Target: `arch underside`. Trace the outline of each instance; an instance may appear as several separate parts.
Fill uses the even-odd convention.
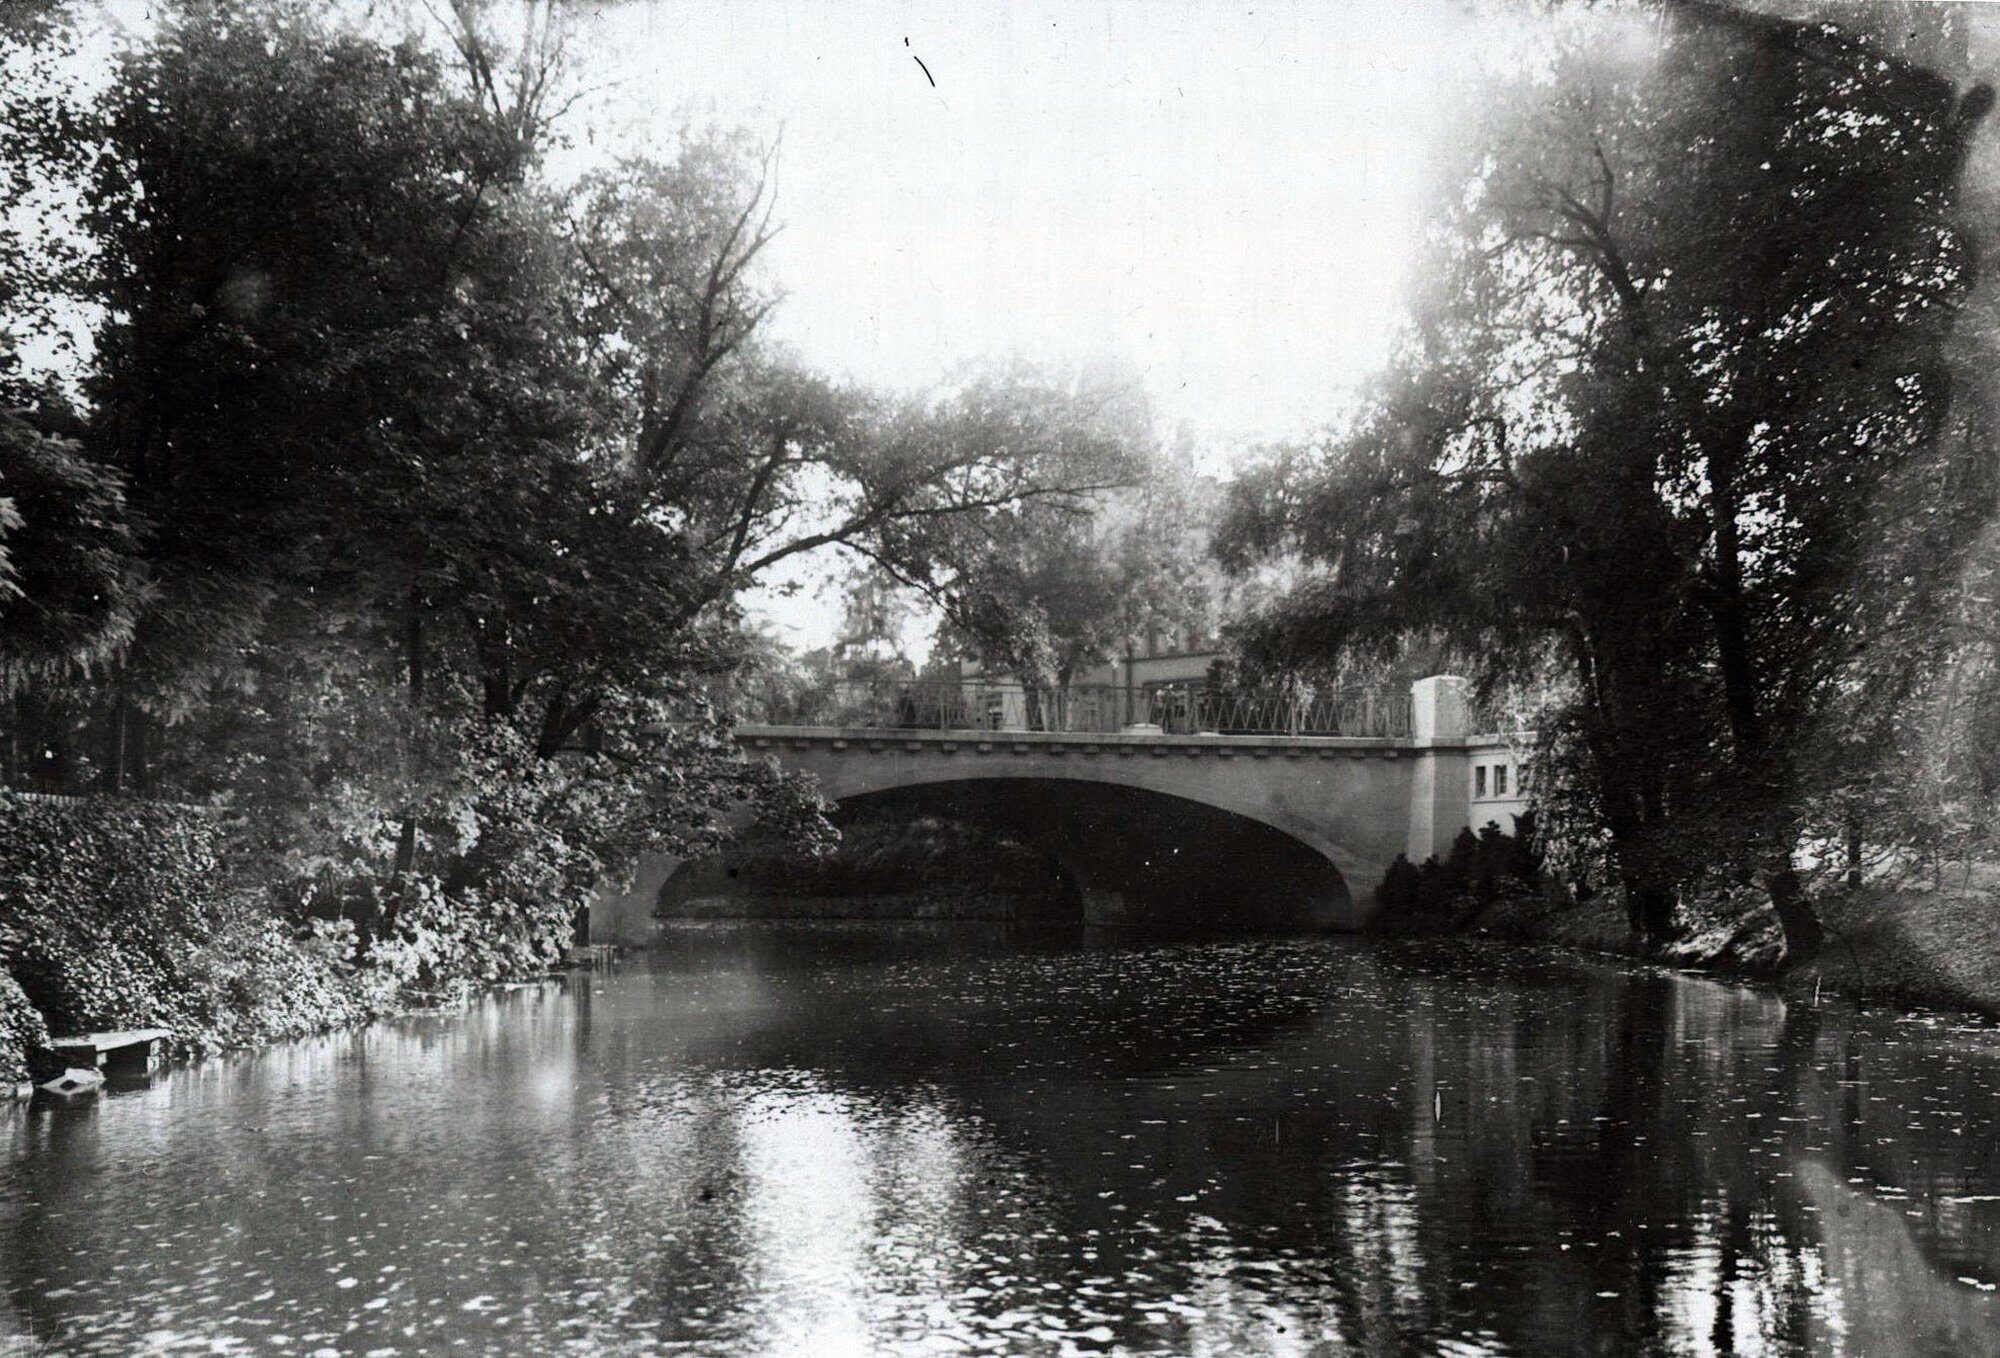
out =
[[[1358,921],[1348,879],[1332,855],[1277,823],[1268,808],[1239,809],[1118,779],[1044,772],[999,776],[982,772],[961,777],[822,778],[822,790],[839,804],[842,819],[863,815],[934,815],[959,818],[1003,830],[1046,855],[1077,891],[1087,920],[1098,923],[1312,925],[1350,928]]]
[[[1108,761],[1040,756],[1003,765],[991,760],[926,760],[914,768],[892,759],[824,751],[787,752],[780,761],[784,766],[814,773],[825,795],[837,802],[911,786],[1024,779],[1133,788],[1193,802],[1261,823],[1313,850],[1356,886],[1372,885],[1403,845],[1367,845],[1368,833],[1343,834],[1339,807],[1328,808],[1325,797],[1287,798],[1278,778],[1239,779],[1237,787],[1205,774],[1212,767],[1165,759]]]

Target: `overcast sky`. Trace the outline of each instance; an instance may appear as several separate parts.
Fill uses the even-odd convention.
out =
[[[789,294],[769,330],[815,367],[877,387],[919,388],[987,356],[1118,365],[1141,376],[1163,421],[1188,426],[1210,465],[1222,469],[1245,445],[1307,433],[1330,418],[1386,353],[1420,216],[1427,158],[1474,63],[1459,5],[1421,0],[1262,3],[858,4],[835,0],[635,0],[599,9],[577,38],[585,78],[612,84],[580,125],[607,146],[666,137],[690,119],[783,134],[777,186],[784,231],[767,256],[771,278]],[[793,574],[814,583],[799,598],[755,594],[751,606],[797,645],[824,644],[836,623],[834,598],[822,585],[835,563],[811,561]]]
[[[1397,310],[1427,151],[1466,64],[1456,7],[1417,0],[1359,0],[1355,3],[867,5],[830,0],[641,0],[597,10],[578,48],[587,73],[617,86],[594,114],[636,124],[601,136],[664,136],[690,116],[784,135],[778,187],[785,232],[769,254],[770,275],[790,294],[772,329],[814,365],[876,385],[914,387],[987,355],[1118,363],[1141,373],[1163,417],[1188,421],[1213,450],[1303,432],[1330,417],[1353,384],[1381,361]]]

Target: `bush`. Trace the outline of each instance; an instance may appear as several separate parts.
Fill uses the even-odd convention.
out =
[[[335,931],[300,936],[266,908],[261,897],[233,890],[221,860],[222,830],[213,817],[200,809],[116,801],[60,801],[0,792],[0,957],[27,999],[56,1033],[153,1026],[171,1029],[181,1051],[239,1045],[304,1034],[365,1016],[371,1006]]]
[[[48,1044],[49,1035],[42,1016],[10,974],[0,968],[0,1087],[16,1084],[29,1078],[28,1052]]]
[[[544,974],[561,962],[576,913],[602,869],[601,858],[573,842],[578,821],[610,817],[571,788],[563,765],[535,764],[535,776],[485,780],[487,791],[460,820],[468,827],[445,876],[423,871],[396,873],[359,852],[302,859],[303,872],[287,872],[285,856],[250,832],[232,837],[219,816],[201,808],[110,799],[49,798],[0,790],[0,966],[34,1024],[0,1006],[0,1065],[45,1023],[58,1035],[134,1027],[166,1027],[180,1052],[253,1045],[360,1022],[412,1000],[457,1000],[490,982]],[[253,828],[281,845],[283,821],[260,816]]]
[[[1421,886],[1421,873],[1417,866],[1411,863],[1406,855],[1399,854],[1386,872],[1376,894],[1377,905],[1388,915],[1394,917],[1408,914],[1417,908]]]
[[[1510,835],[1491,821],[1476,834],[1469,828],[1461,830],[1445,860],[1431,856],[1418,866],[1413,864],[1400,854],[1387,871],[1375,894],[1386,924],[1444,923],[1474,902],[1488,903],[1508,893],[1537,885],[1541,871],[1534,844],[1532,812],[1516,817],[1516,832]]]

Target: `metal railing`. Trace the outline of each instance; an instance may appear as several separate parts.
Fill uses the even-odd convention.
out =
[[[1104,734],[1155,729],[1163,734],[1284,735],[1402,737],[1411,733],[1411,706],[1408,692],[1364,690],[1309,696],[1280,696],[1220,693],[1190,688],[1142,688],[1103,684],[1039,688],[1012,681],[848,680],[747,704],[739,719],[766,725],[840,727],[853,729],[1031,731]]]

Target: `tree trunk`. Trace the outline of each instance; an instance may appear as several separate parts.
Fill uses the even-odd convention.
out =
[[[570,686],[566,683],[559,686],[546,711],[537,743],[537,756],[544,759],[554,758],[573,735],[587,727],[601,708],[602,699],[594,695],[572,705],[565,701]]]
[[[1671,936],[1675,898],[1658,839],[1664,808],[1655,753],[1644,740],[1648,725],[1644,718],[1620,721],[1626,687],[1617,672],[1598,665],[1590,637],[1578,626],[1569,637],[1584,689],[1581,722],[1620,884],[1625,894],[1630,934],[1648,952]]]
[[[426,674],[423,641],[422,599],[418,587],[413,583],[407,594],[405,627],[408,701],[413,712],[420,707],[424,698]]]
[[[1624,884],[1627,899],[1628,925],[1634,937],[1650,952],[1672,935],[1674,897],[1671,889],[1659,883],[1628,878]]]
[[[1732,414],[1716,422],[1705,439],[1711,487],[1709,505],[1716,557],[1706,601],[1731,730],[1735,775],[1751,804],[1750,859],[1761,862],[1763,884],[1784,933],[1787,966],[1800,962],[1818,952],[1824,932],[1790,860],[1795,837],[1793,779],[1780,750],[1785,725],[1782,707],[1775,712],[1753,639],[1753,610],[1746,590],[1740,527],[1746,511],[1738,474],[1758,428],[1782,399],[1781,379],[1753,341]],[[1768,33],[1756,34],[1742,115],[1774,162],[1793,154],[1788,145],[1799,56],[1785,49]],[[1784,305],[1778,285],[1790,251],[1783,234],[1767,227],[1759,232],[1736,274],[1742,290],[1737,312],[1753,337],[1777,322]]]
[[[1071,694],[1072,667],[1066,664],[1058,669],[1055,694],[1054,729],[1066,731],[1074,729],[1077,718]]]
[[[126,790],[128,778],[127,762],[129,703],[124,669],[121,665],[116,673],[106,741],[105,789],[115,795]]]
[[[1600,776],[1600,795],[1606,803],[1606,821],[1622,887],[1626,896],[1628,923],[1633,938],[1645,952],[1652,951],[1672,936],[1675,895],[1673,882],[1665,867],[1658,840],[1659,830],[1656,817],[1649,815],[1649,804],[1643,788],[1620,786],[1619,770],[1615,765],[1608,776]]]
[[[152,760],[155,739],[154,730],[144,711],[128,704],[126,746],[126,778],[129,788],[140,796],[148,795],[153,791]]]
[[[511,663],[511,639],[505,618],[497,620],[482,615],[473,619],[473,631],[481,675],[484,715],[491,720],[511,717],[515,704],[515,693]]]
[[[416,818],[413,812],[406,812],[400,826],[393,868],[398,876],[412,872],[415,864],[417,832]]]
[[[1797,873],[1788,861],[1766,869],[1764,885],[1780,923],[1785,946],[1784,965],[1789,968],[1802,964],[1818,953],[1824,942],[1824,928],[1804,892]]]

